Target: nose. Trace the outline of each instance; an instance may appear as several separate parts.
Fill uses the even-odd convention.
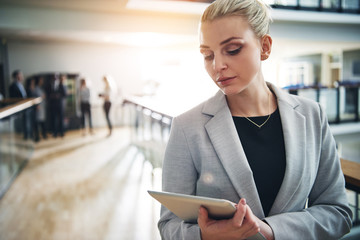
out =
[[[213,63],[213,67],[215,71],[219,72],[226,69],[227,67],[227,65],[225,59],[220,55],[216,56],[214,56]]]

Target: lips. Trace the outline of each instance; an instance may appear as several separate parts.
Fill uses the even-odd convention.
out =
[[[221,77],[219,78],[218,78],[216,82],[219,84],[225,86],[223,85],[227,85],[231,83],[234,78],[235,80],[235,77]]]

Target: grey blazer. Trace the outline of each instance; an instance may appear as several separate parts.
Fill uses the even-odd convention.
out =
[[[338,239],[350,231],[352,214],[348,206],[347,198],[344,186],[344,179],[336,149],[336,144],[330,130],[325,113],[317,102],[288,94],[269,83],[268,85],[276,95],[282,123],[286,155],[286,169],[284,179],[278,194],[268,216],[264,214],[251,171],[239,138],[224,94],[220,91],[213,97],[189,111],[174,118],[171,132],[165,155],[163,166],[163,191],[167,191],[188,194],[227,199],[236,203],[242,198],[246,199],[249,206],[257,217],[266,221],[273,230],[276,240],[301,239],[307,240],[314,239]],[[198,225],[185,223],[178,218],[163,206],[158,226],[163,239],[183,239],[192,240],[201,239]]]

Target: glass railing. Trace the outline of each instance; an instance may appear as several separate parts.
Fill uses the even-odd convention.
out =
[[[288,89],[289,93],[305,97],[313,100],[319,102],[326,112],[328,119],[330,123],[355,122],[359,122],[360,110],[360,97],[359,99],[360,91],[360,83],[350,84],[340,84],[337,88],[317,87],[306,87],[292,88]]]
[[[34,107],[41,102],[41,98],[34,98],[36,99],[16,100],[11,100],[7,99],[3,101],[0,101],[0,198],[3,196],[21,170],[26,164],[34,149],[34,142],[31,135],[31,118],[34,112]]]
[[[172,112],[168,111],[159,104],[152,104],[140,97],[133,97],[131,98],[125,98],[123,106],[123,114],[125,115],[126,121],[131,128],[131,142],[139,151],[143,153],[145,157],[152,165],[154,169],[162,167],[162,161],[167,141],[169,136],[172,119]]]

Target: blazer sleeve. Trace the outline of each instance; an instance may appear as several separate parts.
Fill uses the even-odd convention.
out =
[[[336,148],[336,144],[329,127],[326,115],[318,104],[319,108],[318,115],[320,118],[320,124],[318,132],[320,137],[321,145],[317,175],[311,191],[308,197],[308,207],[300,211],[283,213],[268,217],[264,219],[271,227],[277,240],[285,239],[289,239],[289,236],[295,236],[299,239],[338,239],[342,236],[350,231],[351,227],[352,212],[349,208],[345,188],[345,182]]]
[[[174,118],[172,124],[171,132],[165,153],[163,166],[162,187],[164,191],[188,194],[195,194],[198,174],[190,152],[186,137],[182,129],[179,118]],[[184,239],[200,240],[200,230],[197,224],[186,223],[179,218],[166,208],[162,206],[160,219],[158,225],[162,239],[169,239],[173,240]]]

